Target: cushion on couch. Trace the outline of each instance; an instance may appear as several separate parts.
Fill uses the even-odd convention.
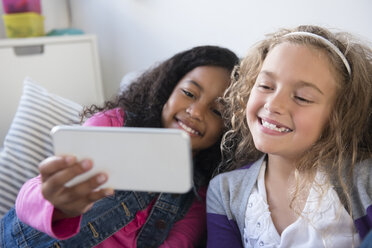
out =
[[[80,118],[79,114],[82,109],[81,105],[57,95],[49,93],[47,90],[33,82],[29,77],[24,80],[23,92],[14,118],[5,138],[3,148],[0,152],[0,217],[2,217],[14,204],[18,191],[25,181],[32,177],[38,175],[38,164],[43,160],[53,154],[53,149],[50,134],[50,130],[56,125],[80,124]]]

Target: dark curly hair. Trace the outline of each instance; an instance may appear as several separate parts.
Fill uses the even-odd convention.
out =
[[[183,76],[195,68],[201,66],[216,66],[224,68],[231,72],[235,65],[239,63],[239,58],[233,52],[228,49],[216,46],[199,46],[176,54],[167,60],[149,69],[136,79],[118,96],[114,100],[108,101],[101,107],[93,105],[84,109],[83,116],[88,117],[95,113],[118,107],[124,110],[125,114],[125,121],[124,126],[131,127],[162,127],[161,120],[161,115],[163,107],[177,84]],[[195,183],[202,184],[206,184],[209,180],[213,171],[221,159],[220,150],[220,140],[211,147],[198,153],[194,158],[195,171],[201,173],[196,173],[199,177],[194,179]]]

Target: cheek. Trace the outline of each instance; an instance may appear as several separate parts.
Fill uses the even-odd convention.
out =
[[[169,117],[170,113],[169,114],[170,110],[169,104],[167,101],[166,104],[163,106],[161,116],[163,126],[166,127],[166,125],[169,120],[168,121]]]
[[[328,114],[326,113],[315,113],[311,114],[308,114],[298,115],[296,119],[297,124],[295,125],[299,128],[301,128],[302,133],[304,133],[314,142],[316,142],[319,138],[323,132],[325,126],[328,121]]]
[[[248,125],[252,120],[256,118],[258,109],[257,105],[257,101],[255,101],[254,96],[251,96],[248,101],[246,105],[246,107],[245,112]]]
[[[223,123],[222,119],[218,118],[218,120],[214,119],[209,122],[211,123],[210,128],[211,132],[210,133],[210,138],[212,141],[212,143],[215,143],[219,138],[222,134],[223,130]]]
[[[325,128],[329,122],[329,112],[328,114],[324,116],[322,120],[320,122],[318,130],[319,130],[318,132],[319,134],[319,138],[323,133]]]

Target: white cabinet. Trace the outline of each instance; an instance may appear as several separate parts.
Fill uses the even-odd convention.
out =
[[[104,101],[99,61],[95,35],[75,35],[73,36],[64,36],[18,39],[6,39],[0,40],[0,148],[5,136],[16,111],[22,91],[23,80],[27,76],[31,77],[35,82],[46,88],[50,92],[72,100],[83,105],[96,104],[100,104]]]

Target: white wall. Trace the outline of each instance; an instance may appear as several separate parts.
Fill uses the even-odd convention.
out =
[[[309,1],[293,0],[133,0],[70,0],[72,15],[72,25],[87,32],[97,34],[101,59],[102,73],[106,97],[114,94],[123,75],[127,72],[145,68],[172,55],[177,52],[200,44],[213,44],[225,46],[242,56],[252,44],[262,38],[265,33],[274,31],[279,27],[288,27],[303,24],[320,24],[331,28],[335,27],[355,33],[372,41],[372,0],[340,0],[336,1],[328,0],[313,0]]]
[[[68,0],[71,8],[72,27],[81,29],[87,33],[97,34],[106,99],[116,93],[120,82],[125,73],[146,68],[156,62],[162,61],[175,53],[196,45],[209,44],[221,45],[230,48],[242,57],[252,44],[262,38],[265,33],[274,31],[280,27],[290,27],[302,24],[316,24],[352,32],[372,41],[372,0],[366,0],[278,0]],[[58,14],[56,9],[44,13],[49,19]],[[42,0],[48,4],[64,0]]]

